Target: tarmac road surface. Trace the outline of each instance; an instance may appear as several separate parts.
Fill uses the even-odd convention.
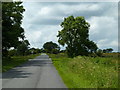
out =
[[[21,65],[10,70],[9,71],[2,74],[2,88],[67,88],[64,84],[62,80],[57,71],[53,65],[51,60],[48,55],[44,54],[43,54],[39,56],[34,59],[31,59],[27,62]]]

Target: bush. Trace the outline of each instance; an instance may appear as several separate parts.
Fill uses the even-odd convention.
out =
[[[17,51],[15,50],[10,50],[9,52],[8,50],[8,55],[11,56],[17,55],[16,54]]]
[[[104,52],[100,49],[98,49],[96,53],[97,55],[97,56],[101,57],[103,53]]]
[[[55,49],[53,49],[52,52],[54,54],[58,54],[59,52],[59,50]]]

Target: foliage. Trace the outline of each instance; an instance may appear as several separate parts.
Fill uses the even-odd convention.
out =
[[[118,52],[114,53],[103,53],[103,55],[101,56],[106,57],[118,57],[119,59],[120,53],[116,53]]]
[[[37,48],[36,50],[35,48],[35,53],[38,54],[36,53],[41,53],[41,50]]]
[[[60,48],[57,44],[52,42],[51,40],[50,42],[46,42],[43,46],[44,50],[48,53],[58,53],[60,49]]]
[[[30,54],[34,54],[41,53],[41,50],[39,48],[35,49],[36,48],[30,48],[29,50]]]
[[[42,53],[45,53],[45,50],[42,48],[40,49]]]
[[[23,56],[28,54],[28,47],[29,49],[28,45],[30,45],[28,41],[29,40],[25,40],[21,42],[21,43],[17,48],[17,54],[19,55],[23,55]]]
[[[20,39],[24,39],[25,35],[24,37],[24,30],[21,26],[22,21],[21,21],[23,17],[22,13],[26,10],[23,8],[22,2],[3,2],[2,5],[2,50],[3,56],[7,56],[8,54],[8,49],[12,47],[17,48],[17,47],[20,43],[19,39],[22,38]]]
[[[103,53],[104,52],[100,49],[98,49],[96,53],[97,55],[101,57]]]
[[[88,35],[90,25],[89,25],[88,21],[87,23],[84,17],[78,17],[74,18],[73,16],[69,16],[69,17],[63,19],[65,20],[61,23],[61,27],[64,28],[60,31],[59,32],[57,37],[59,37],[59,38],[58,42],[62,45],[64,46],[66,43],[67,47],[66,48],[68,56],[71,57],[77,56],[80,55],[87,55],[91,52],[96,52],[97,48],[97,46],[94,42],[89,40],[89,33]]]
[[[59,52],[59,50],[57,49],[52,49],[52,53],[54,54],[58,54]]]
[[[17,50],[13,49],[14,50],[9,50],[8,53],[9,56],[15,56],[17,54]]]
[[[66,50],[61,50],[60,53],[66,53]]]
[[[101,56],[100,57],[104,54],[103,53],[102,49],[98,49],[96,52],[97,56]]]
[[[35,58],[35,57],[41,55],[39,54],[34,54],[34,55],[20,56],[12,56],[11,59],[5,60],[7,58],[3,58],[4,60],[2,62],[2,72],[5,72],[17,66],[22,64],[30,59]]]
[[[62,78],[64,82],[67,86],[69,88],[118,88],[118,57],[104,57],[106,58],[101,57],[97,57],[93,58],[94,57],[79,56],[72,58],[73,59],[67,57],[66,54],[62,53],[61,55],[61,53],[56,55],[54,54],[48,54],[52,60],[54,65],[58,71]]]
[[[103,53],[112,53],[113,49],[111,48],[107,48],[109,49],[103,49]]]

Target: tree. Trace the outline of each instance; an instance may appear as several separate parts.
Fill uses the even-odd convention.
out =
[[[108,51],[105,49],[103,49],[103,53],[106,53]]]
[[[114,50],[111,48],[109,48],[107,49],[108,53],[110,53]]]
[[[2,50],[3,56],[7,56],[8,54],[8,49],[12,47],[17,48],[17,47],[20,43],[19,39],[22,38],[20,39],[24,39],[25,35],[24,37],[24,30],[21,26],[22,21],[21,21],[23,17],[22,13],[25,11],[25,10],[21,4],[23,3],[21,2],[3,2],[2,5]]]
[[[29,51],[31,54],[35,54],[35,48],[30,48]]]
[[[103,49],[103,52],[106,53],[110,53],[114,50],[111,48],[107,48],[109,49]]]
[[[9,50],[8,52],[9,56],[13,56],[16,55],[17,50],[13,49],[14,50]]]
[[[96,53],[96,52],[98,48],[96,44],[97,43],[95,43],[92,41],[88,41],[86,44],[87,48],[88,46],[88,51],[91,53]]]
[[[39,50],[43,53],[45,53],[45,52],[44,48],[42,48]]]
[[[98,49],[96,53],[97,55],[97,56],[101,57],[103,53],[103,50],[99,49]]]
[[[38,47],[35,51],[37,52],[35,53],[41,53],[41,51]]]
[[[30,48],[29,51],[31,54],[41,53],[41,50],[39,48],[35,49],[36,48]]]
[[[65,20],[61,23],[61,27],[64,28],[60,31],[58,33],[57,37],[59,38],[58,41],[60,44],[64,46],[66,43],[67,47],[66,48],[68,56],[71,57],[77,56],[80,55],[88,55],[89,52],[93,52],[93,51],[95,52],[97,48],[97,46],[94,42],[89,40],[89,33],[88,35],[90,24],[87,22],[86,22],[84,17],[78,17],[74,18],[73,16],[69,16],[69,17],[63,19]]]
[[[46,42],[43,46],[44,50],[48,53],[55,53],[53,52],[57,53],[59,53],[57,52],[61,49],[60,48],[57,44],[52,42],[51,40],[50,42]]]
[[[17,54],[19,55],[23,55],[23,56],[28,54],[28,49],[29,47],[28,46],[30,45],[28,41],[29,40],[25,40],[21,42],[21,43],[17,48]]]

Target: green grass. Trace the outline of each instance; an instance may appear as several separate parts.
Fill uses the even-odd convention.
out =
[[[51,54],[47,54],[52,58],[54,65],[58,71],[64,82],[68,88],[118,88],[118,58],[116,57],[98,57],[94,58],[92,57],[80,56],[73,58],[69,58],[64,54],[56,54],[58,55]]]
[[[12,59],[6,59],[8,60],[4,59],[6,60],[2,60],[2,72],[5,72],[11,69],[24,63],[27,61],[29,60],[27,59],[31,59],[36,58],[34,57],[41,55],[39,54],[32,54],[34,55],[21,56],[14,56],[10,58]]]

